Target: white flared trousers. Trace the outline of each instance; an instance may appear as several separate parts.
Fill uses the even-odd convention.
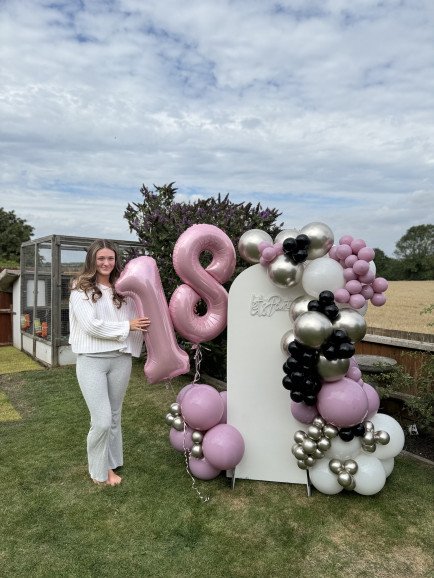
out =
[[[89,472],[92,479],[102,482],[107,481],[108,471],[123,465],[123,455],[121,419],[122,404],[128,384],[131,372],[132,360],[131,355],[114,352],[111,356],[96,357],[98,356],[77,355],[76,373],[80,388],[90,413],[91,423],[87,439],[87,449]]]

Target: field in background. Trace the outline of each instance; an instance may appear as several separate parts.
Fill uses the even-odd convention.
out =
[[[389,287],[385,294],[387,298],[386,304],[381,307],[375,307],[370,303],[365,318],[369,327],[402,331],[434,334],[434,325],[434,311],[430,313],[421,314],[422,311],[434,303],[434,281],[393,281],[389,283]]]

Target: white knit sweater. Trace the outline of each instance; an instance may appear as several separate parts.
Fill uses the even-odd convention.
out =
[[[130,331],[129,320],[139,317],[132,299],[128,297],[119,309],[114,305],[112,288],[99,285],[103,296],[95,302],[88,298],[85,292],[78,290],[71,290],[69,309],[70,333],[69,342],[74,353],[97,353],[116,350],[139,357],[143,346],[143,335],[141,331]]]

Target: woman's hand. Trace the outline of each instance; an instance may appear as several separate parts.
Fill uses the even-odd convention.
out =
[[[140,318],[137,318],[130,320],[130,331],[141,331],[146,332],[149,325],[150,325],[150,321],[148,317],[144,317]]]

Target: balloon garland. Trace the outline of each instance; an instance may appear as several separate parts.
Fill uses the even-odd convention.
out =
[[[294,326],[282,336],[280,347],[287,358],[283,366],[282,386],[290,392],[292,414],[296,420],[307,425],[307,431],[299,430],[295,433],[292,452],[299,468],[308,470],[312,484],[322,493],[335,494],[344,489],[366,495],[371,495],[381,490],[387,477],[393,469],[393,459],[403,448],[404,436],[401,426],[392,417],[377,413],[380,403],[378,393],[371,385],[363,382],[361,372],[354,358],[355,346],[366,334],[366,324],[362,312],[368,301],[375,306],[382,306],[386,300],[384,293],[388,286],[386,279],[375,277],[374,251],[362,240],[347,236],[341,238],[337,247],[333,245],[333,233],[326,224],[315,222],[307,225],[300,230],[282,231],[273,242],[270,236],[259,230],[246,231],[239,241],[239,254],[249,263],[259,263],[265,268],[271,281],[278,287],[289,288],[301,284],[306,293],[291,303],[289,314]]]

